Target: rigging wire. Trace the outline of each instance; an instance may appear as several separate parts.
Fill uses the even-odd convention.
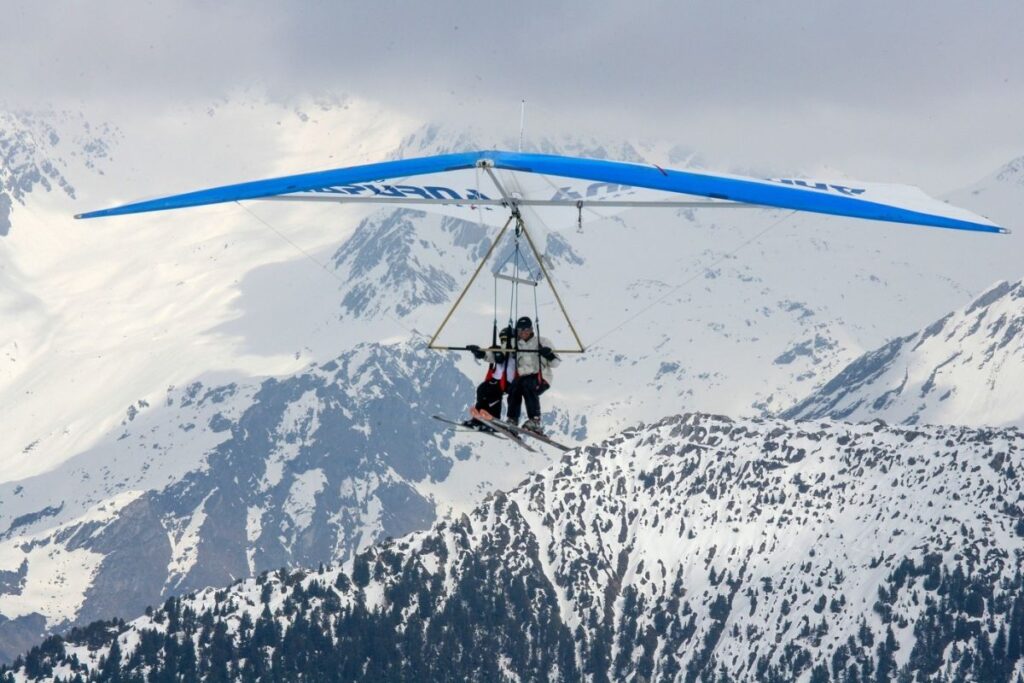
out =
[[[493,315],[492,340],[492,346],[497,346],[498,312],[498,280],[495,276],[493,279],[493,307],[492,311]]]
[[[509,317],[510,321],[514,320],[518,320],[518,290],[517,283],[513,280],[510,292],[510,304]],[[519,262],[518,225],[516,229],[515,246],[512,254],[513,258],[513,278],[519,278]]]
[[[707,270],[716,266],[735,255],[745,248],[755,243],[780,224],[796,213],[796,209],[785,214],[751,237],[746,240],[730,251],[723,254],[712,263],[702,266],[694,272],[692,276],[686,279],[640,310],[598,336],[590,346],[588,350],[593,350],[598,347],[599,343],[604,339],[649,311],[664,301],[670,296],[703,275]]]
[[[493,304],[492,339],[492,347],[496,347],[498,342],[498,292],[497,279],[493,279],[493,296],[494,300]],[[478,225],[481,235],[486,235],[487,230],[484,224],[483,219],[482,208],[480,204],[475,204],[471,207],[476,210]],[[474,180],[477,198],[481,196],[480,188],[480,165],[474,165]]]
[[[343,285],[348,284],[334,271],[275,227],[269,222],[262,218],[240,202],[236,200],[234,202],[253,218],[295,249],[297,251],[315,264],[322,270]],[[417,337],[421,334],[408,327],[386,311],[382,311],[385,316],[406,332],[412,337]]]
[[[525,98],[521,100],[521,108],[520,125],[518,145],[518,152],[522,152],[525,127],[525,118],[526,102]]]
[[[585,348],[572,322],[558,293],[555,281],[544,265],[544,259],[547,258],[546,249],[544,255],[539,251],[524,223],[523,232],[531,252],[537,260],[538,271],[537,280],[546,280],[563,318],[568,326],[578,348],[578,351],[566,351],[573,353],[585,353]],[[538,212],[532,212],[533,216],[546,232],[549,242],[552,231],[545,223]]]
[[[534,284],[533,288],[534,310],[534,324],[537,331],[538,343],[540,343],[540,337],[541,333],[539,308],[538,299],[538,286]]]

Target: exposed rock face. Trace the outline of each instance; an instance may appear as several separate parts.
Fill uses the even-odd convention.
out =
[[[39,614],[30,614],[11,619],[0,616],[0,661],[10,662],[17,656],[25,652],[34,645],[40,642],[47,634],[47,625],[45,617]]]
[[[80,116],[69,112],[51,111],[30,112],[0,110],[0,236],[6,236],[11,228],[10,214],[15,203],[24,203],[29,193],[39,189],[49,192],[58,189],[70,198],[75,198],[75,189],[66,176],[68,164],[73,161],[93,171],[109,157],[109,146],[117,136],[117,130],[105,125],[94,129]],[[71,134],[70,139],[62,139],[60,128]]]

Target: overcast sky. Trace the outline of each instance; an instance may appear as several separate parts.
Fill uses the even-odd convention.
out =
[[[916,182],[936,192],[969,183],[1024,152],[1024,2],[931,0],[632,2],[402,2],[152,1],[44,3],[0,0],[0,102],[10,105],[66,104],[142,112],[222,95],[239,87],[257,86],[282,101],[312,93],[342,92],[374,100],[440,122],[517,129],[519,100],[528,99],[528,134],[555,134],[578,129],[597,135],[659,138],[694,147],[713,160],[740,168],[833,168],[864,179]]]

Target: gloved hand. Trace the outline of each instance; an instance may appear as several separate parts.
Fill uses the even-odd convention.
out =
[[[485,352],[481,350],[478,345],[467,345],[466,347],[473,355],[477,360],[483,360],[486,356]]]
[[[553,350],[550,347],[544,346],[539,348],[539,352],[542,357],[549,361],[555,360],[556,356]]]
[[[494,355],[495,364],[500,365],[505,362],[506,356],[503,352],[495,352]]]

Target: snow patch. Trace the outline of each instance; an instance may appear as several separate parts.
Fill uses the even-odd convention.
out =
[[[284,512],[292,519],[296,530],[301,530],[307,528],[311,522],[313,514],[316,509],[316,497],[323,489],[327,482],[327,478],[321,469],[316,468],[297,475],[289,491],[289,496],[283,507]]]
[[[187,575],[198,559],[198,548],[202,538],[200,533],[207,516],[205,510],[205,506],[210,497],[217,491],[213,489],[194,510],[186,526],[179,534],[175,534],[174,530],[167,532],[171,548],[171,560],[168,566],[168,586],[174,582],[179,582]]]

